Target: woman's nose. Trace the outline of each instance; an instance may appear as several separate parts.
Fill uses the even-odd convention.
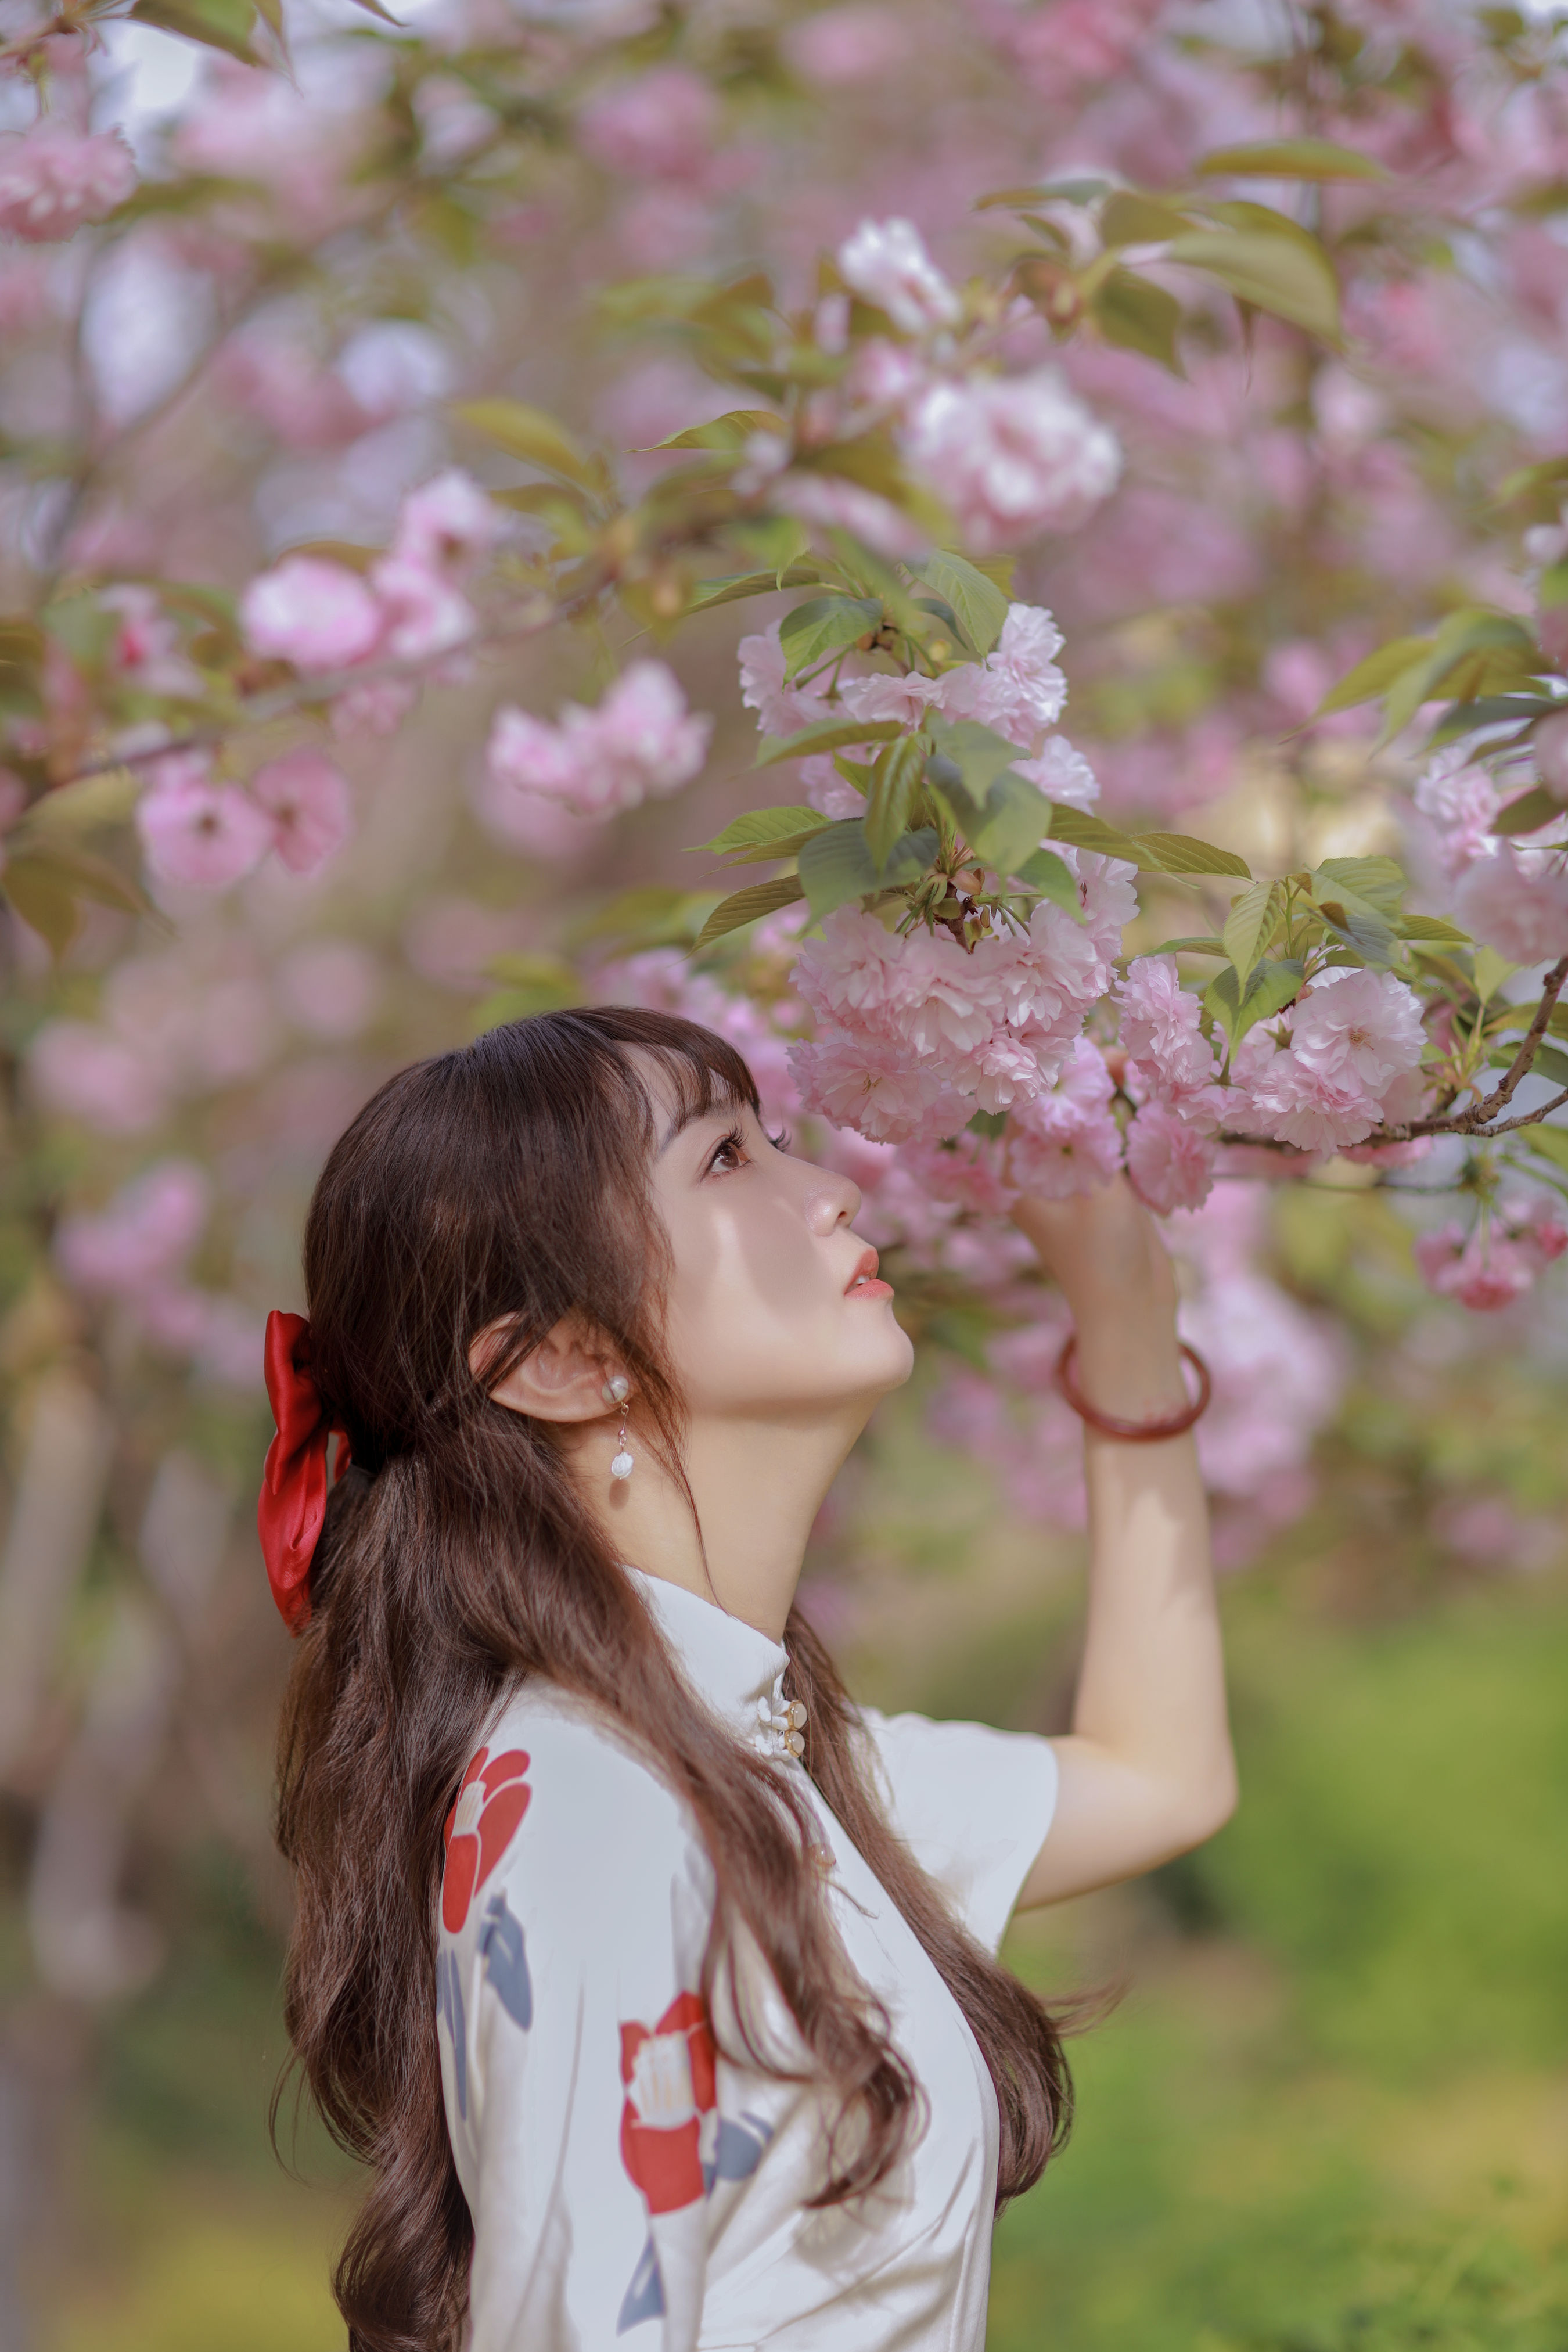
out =
[[[825,1235],[842,1224],[851,1223],[860,1209],[862,1197],[859,1188],[848,1178],[833,1171],[818,1171],[805,1206],[808,1224],[814,1234]]]

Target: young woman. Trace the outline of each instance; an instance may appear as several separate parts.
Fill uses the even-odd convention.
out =
[[[1087,1447],[1094,1557],[1074,1730],[1056,1741],[856,1708],[793,1598],[813,1517],[878,1400],[909,1378],[912,1349],[854,1223],[858,1189],[765,1134],[745,1064],[716,1035],[664,1014],[607,1010],[540,1015],[401,1073],[364,1108],[326,1163],[304,1240],[310,1318],[272,1318],[268,1374],[280,1430],[268,1458],[260,1523],[275,1595],[299,1638],[282,1734],[279,1838],[299,1881],[286,2003],[293,2044],[329,2126],[374,2172],[335,2282],[355,2352],[980,2352],[994,2209],[1035,2181],[1065,2128],[1069,2088],[1056,2023],[994,1958],[1009,1914],[1142,1872],[1210,1834],[1235,1800],[1203,1498],[1190,1438],[1170,1267],[1151,1223],[1120,1182],[1065,1205],[1026,1201],[1016,1214],[1074,1310],[1076,1395],[1093,1423]],[[342,1431],[353,1463],[328,1490],[328,1431]]]

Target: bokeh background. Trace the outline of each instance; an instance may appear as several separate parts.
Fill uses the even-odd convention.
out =
[[[1083,531],[1025,555],[1018,582],[1063,623],[1072,724],[1117,821],[1184,824],[1266,864],[1398,849],[1418,875],[1436,853],[1408,795],[1419,752],[1355,710],[1310,725],[1324,690],[1371,647],[1474,602],[1523,613],[1568,544],[1568,115],[1559,13],[1438,0],[860,0],[824,10],[757,0],[431,0],[388,25],[349,8],[164,0],[89,31],[0,0],[0,149],[36,118],[126,141],[136,187],[79,235],[0,238],[0,659],[37,644],[42,686],[0,691],[11,749],[67,773],[177,709],[248,577],[287,548],[383,546],[405,491],[456,461],[503,493],[519,474],[454,404],[509,394],[555,410],[642,486],[665,460],[634,453],[735,403],[651,317],[684,281],[770,267],[789,301],[810,299],[816,258],[867,216],[909,215],[955,276],[994,254],[989,189],[1095,174],[1169,191],[1226,142],[1337,139],[1382,166],[1367,185],[1247,184],[1324,238],[1344,299],[1340,346],[1182,287],[1183,316],[1061,317],[1063,370],[1123,442],[1123,486]],[[324,1150],[383,1075],[517,1012],[595,995],[673,1003],[730,1025],[783,1092],[789,946],[778,930],[694,965],[686,950],[724,885],[685,849],[761,797],[733,652],[778,604],[706,614],[660,647],[716,730],[705,773],[679,801],[584,826],[497,792],[482,748],[498,701],[553,714],[645,643],[563,633],[452,673],[396,730],[339,743],[356,803],[353,842],[309,877],[269,860],[227,893],[157,888],[150,914],[96,901],[58,952],[5,911],[0,1223],[0,2348],[12,2352],[322,2352],[342,2340],[325,2283],[356,2184],[289,2098],[268,2147],[289,1885],[269,1841],[270,1742],[288,1643],[267,1595],[250,1514],[269,1426],[258,1371],[266,1308],[299,1304],[299,1221]],[[1120,1994],[1077,2054],[1080,2116],[1068,2150],[1000,2226],[991,2326],[995,2352],[1563,2352],[1568,2336],[1568,1321],[1562,1270],[1485,1317],[1431,1296],[1410,1244],[1486,1180],[1456,1143],[1394,1181],[1338,1162],[1308,1183],[1222,1182],[1207,1209],[1171,1220],[1190,1320],[1221,1375],[1205,1459],[1215,1486],[1245,1802],[1212,1846],[1147,1881],[1018,1928],[1011,1957],[1038,1984]],[[806,1600],[865,1698],[1052,1730],[1069,1706],[1082,1573],[1069,1421],[1045,1391],[1043,1353],[993,1312],[1018,1269],[1005,1231],[919,1202],[868,1161],[867,1229],[889,1245],[923,1353],[829,1499],[807,1563]],[[1128,950],[1196,929],[1190,897],[1151,894]],[[125,824],[111,766],[94,821]]]

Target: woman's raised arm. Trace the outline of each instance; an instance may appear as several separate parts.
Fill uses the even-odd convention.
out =
[[[1085,1429],[1090,1558],[1086,1638],[1070,1733],[1056,1740],[1061,1787],[1053,1826],[1020,1895],[1020,1908],[1049,1903],[1138,1874],[1203,1842],[1230,1816],[1237,1794],[1204,1492],[1191,1433],[1152,1443],[1127,1443]],[[1078,1340],[1075,1378],[1081,1395],[1102,1413],[1135,1422],[1177,1413],[1186,1401],[1174,1325],[1176,1289],[1172,1265],[1152,1222],[1120,1175],[1108,1185],[1062,1203],[1025,1198],[1013,1214],[1061,1287],[1074,1317]]]

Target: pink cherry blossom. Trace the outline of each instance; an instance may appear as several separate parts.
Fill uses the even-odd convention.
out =
[[[1163,1103],[1154,1099],[1140,1107],[1130,1124],[1126,1139],[1126,1166],[1132,1187],[1145,1204],[1158,1214],[1199,1207],[1207,1196],[1215,1173],[1217,1147]]]
[[[719,102],[710,82],[687,68],[672,65],[656,69],[592,100],[578,117],[578,131],[584,152],[603,168],[631,178],[681,180],[700,177],[719,131]]]
[[[1438,751],[1416,782],[1413,798],[1417,810],[1436,829],[1442,868],[1450,879],[1462,872],[1484,850],[1501,800],[1490,774],[1472,760],[1464,746],[1455,745]]]
[[[384,651],[396,660],[430,661],[467,643],[477,628],[477,616],[471,604],[446,573],[428,561],[395,551],[374,564],[368,578],[385,618]]]
[[[112,652],[114,665],[131,682],[149,692],[196,700],[205,691],[200,673],[184,654],[178,625],[164,612],[155,593],[141,583],[120,583],[100,591],[100,604],[118,615],[119,625]]]
[[[1202,1008],[1197,996],[1183,988],[1173,955],[1139,957],[1131,961],[1118,992],[1120,1006],[1119,1039],[1129,1059],[1129,1073],[1145,1092],[1165,1098],[1209,1088],[1218,1067],[1214,1049],[1201,1030]]]
[[[205,1230],[212,1206],[212,1182],[199,1164],[172,1158],[159,1163],[121,1189],[102,1213],[63,1219],[55,1238],[56,1258],[65,1279],[79,1290],[131,1297],[171,1276],[183,1264]]]
[[[1121,470],[1121,450],[1113,434],[1091,416],[1051,368],[1026,376],[938,383],[918,400],[901,434],[905,455],[952,511],[964,543],[974,553],[988,554],[1022,545],[1047,530],[1075,528],[1114,488]]]
[[[1415,1261],[1428,1287],[1440,1297],[1452,1297],[1474,1311],[1495,1311],[1510,1305],[1531,1286],[1539,1270],[1527,1248],[1479,1224],[1468,1236],[1460,1225],[1452,1222],[1435,1231],[1417,1235],[1414,1244]]]
[[[1025,1192],[1050,1199],[1065,1199],[1106,1182],[1122,1163],[1122,1137],[1109,1108],[1114,1089],[1103,1056],[1089,1039],[1079,1037],[1054,1090],[1039,1094],[1011,1114],[1009,1165],[1014,1180]]]
[[[363,581],[344,566],[318,557],[292,556],[252,581],[240,600],[240,619],[248,642],[258,654],[291,662],[305,672],[329,671],[361,661],[380,640],[384,624],[383,610]]]
[[[156,1125],[168,1108],[172,1090],[168,1073],[160,1062],[137,1050],[136,1045],[93,1023],[71,1019],[58,1019],[46,1023],[34,1038],[28,1053],[28,1077],[33,1093],[47,1109],[80,1120],[102,1135],[121,1136],[139,1134]]]
[[[159,879],[180,886],[204,889],[226,889],[254,869],[274,843],[274,826],[266,811],[239,788],[214,782],[198,754],[159,761],[136,809],[137,824],[150,871]]]
[[[353,803],[346,779],[332,761],[317,751],[303,748],[263,765],[249,778],[249,793],[274,820],[273,845],[289,871],[302,876],[315,873],[349,840],[353,830]]]
[[[631,664],[604,698],[595,715],[595,735],[604,755],[618,780],[617,804],[629,807],[644,797],[664,797],[689,783],[701,770],[713,724],[711,717],[689,714],[683,691],[668,667],[658,661],[645,660]]]
[[[1395,1079],[1417,1066],[1425,1044],[1421,1003],[1409,985],[1386,973],[1337,967],[1321,972],[1295,1005],[1291,1048],[1303,1066],[1317,1075],[1359,1085],[1371,1096],[1383,1097]]]
[[[1037,758],[1014,762],[1014,772],[1037,786],[1047,799],[1087,813],[1093,810],[1100,798],[1100,785],[1088,760],[1065,736],[1055,734],[1047,736]]]
[[[448,566],[485,553],[494,544],[501,527],[501,513],[482,488],[462,470],[451,468],[411,492],[402,502],[394,545],[396,555],[409,562],[427,568]]]
[[[803,1106],[840,1126],[852,1126],[871,1140],[903,1143],[936,1141],[958,1133],[973,1111],[973,1100],[958,1094],[936,1071],[911,1062],[904,1049],[872,1037],[829,1032],[815,1040],[791,1045],[788,1056]]]
[[[901,331],[915,335],[957,323],[963,310],[952,288],[932,262],[919,232],[909,219],[894,218],[880,222],[865,219],[837,251],[837,267],[846,283],[868,302],[886,311]]]
[[[998,643],[982,662],[956,664],[934,682],[940,690],[932,699],[950,719],[972,719],[993,729],[1024,750],[1035,752],[1044,732],[1059,716],[1066,698],[1066,681],[1053,657],[1063,642],[1051,613],[1041,607],[1016,603],[1011,605]]]
[[[1459,884],[1455,901],[1456,919],[1472,937],[1490,946],[1515,963],[1524,965],[1568,954],[1568,858],[1563,851],[1501,844],[1474,861]]]
[[[693,779],[702,766],[713,721],[707,715],[689,713],[682,690],[668,667],[656,661],[640,661],[622,674],[595,710],[568,704],[554,728],[514,708],[503,708],[493,721],[488,757],[493,777],[531,793],[563,801],[582,816],[603,817],[677,791]]]
[[[785,657],[780,642],[780,624],[775,621],[766,632],[743,636],[737,646],[742,704],[757,712],[759,730],[770,736],[784,736],[831,714],[829,703],[812,688],[784,682]]]
[[[901,1165],[931,1200],[958,1206],[974,1215],[995,1217],[1005,1215],[1018,1197],[1018,1186],[1007,1180],[1005,1146],[1001,1139],[979,1135],[965,1129],[946,1142],[906,1146],[901,1155]]]
[[[1380,1120],[1379,1101],[1349,1074],[1340,1078],[1309,1067],[1292,1050],[1276,1052],[1248,1087],[1249,1111],[1235,1110],[1229,1122],[1243,1132],[1258,1132],[1306,1152],[1328,1156],[1348,1145],[1363,1142]]]
[[[90,135],[46,120],[23,135],[0,138],[0,231],[36,243],[66,240],[84,223],[101,221],[130,197],[137,184],[137,170],[131,150],[117,131]]]

